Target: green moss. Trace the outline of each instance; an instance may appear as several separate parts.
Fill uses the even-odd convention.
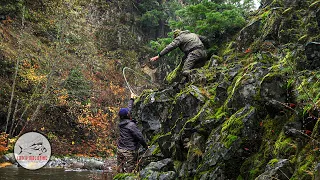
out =
[[[292,9],[292,7],[288,8],[282,12],[282,15],[285,15],[290,13]]]
[[[152,153],[152,155],[156,155],[160,153],[161,153],[161,150],[158,144],[157,146]]]
[[[233,54],[234,50],[234,46],[235,42],[233,41],[231,42],[226,45],[226,48],[223,48],[223,50],[221,54],[224,55]]]
[[[256,169],[252,169],[249,171],[250,177],[257,177],[261,172],[259,169],[255,168]]]
[[[182,162],[181,161],[177,161],[177,160],[173,162],[174,164],[174,168],[177,172],[179,170],[182,164]]]
[[[273,167],[274,167],[275,164],[279,162],[279,160],[277,159],[273,159],[269,161],[268,164]]]
[[[266,10],[265,12],[260,15],[260,18],[264,24],[266,21],[266,20],[270,19],[268,18],[271,13],[271,10]]]
[[[222,118],[222,117],[227,115],[227,112],[226,112],[224,107],[222,105],[219,109],[218,107],[215,112],[213,113],[215,114],[210,114],[205,118],[210,119],[218,119]]]
[[[157,134],[153,136],[151,141],[150,141],[149,145],[153,145],[157,142],[159,138],[166,136],[171,135],[171,132],[169,132],[165,134]]]
[[[184,130],[187,125],[188,124],[196,122],[199,118],[200,116],[204,111],[207,107],[209,103],[209,101],[207,101],[201,108],[195,116],[186,121],[186,122],[182,128],[181,129],[179,133],[179,137],[183,132]]]
[[[243,74],[243,72],[239,73],[238,74],[234,79],[232,85],[228,87],[227,94],[228,92],[228,99],[230,99],[233,95],[236,90],[241,83],[241,80],[243,80],[246,74]],[[228,101],[225,102],[228,103]]]
[[[285,132],[281,132],[276,142],[275,141],[273,153],[275,156],[279,156],[280,154],[288,156],[291,155],[295,155],[295,152],[297,148],[297,145],[292,140],[290,137],[286,137],[284,133]]]
[[[240,174],[237,178],[237,180],[244,180],[244,179]]]
[[[294,89],[297,93],[297,102],[302,102],[304,106],[303,109],[303,115],[306,115],[316,107],[320,97],[320,84],[319,77],[320,79],[320,74],[316,72],[312,72],[306,71],[304,72],[299,77],[296,86]]]
[[[265,161],[263,157],[263,154],[259,153],[256,153],[245,160],[245,161],[242,165],[240,169],[240,175],[246,179],[254,179],[264,171],[266,164],[265,166]]]
[[[149,92],[151,93],[147,94],[148,95],[144,98],[144,102],[142,103],[146,104],[150,103],[152,100],[153,98],[155,101],[156,96],[155,98],[155,93],[151,91]]]
[[[171,72],[167,75],[165,79],[168,83],[168,84],[172,84],[175,80],[176,81],[179,75],[178,73],[180,73],[183,66],[182,60],[179,65]]]
[[[313,174],[315,166],[317,161],[314,160],[316,160],[314,154],[307,152],[307,151],[305,148],[300,154],[302,161],[303,162],[298,163],[298,168],[295,172],[292,178],[293,179],[313,179],[314,174]]]
[[[203,156],[203,154],[202,150],[198,147],[193,145],[194,146],[190,147],[187,155],[187,159],[190,161],[194,160],[194,158],[198,158]]]
[[[309,6],[309,8],[316,8],[318,5],[319,7],[320,1],[318,1],[320,0],[316,1]]]
[[[241,115],[246,109],[245,108],[240,109],[227,120],[222,124],[221,135],[222,133],[222,140],[225,146],[228,148],[232,145],[232,143],[238,139],[238,137],[241,133],[241,131],[244,125],[242,121],[242,119],[255,110],[255,108],[254,107],[250,107],[250,109],[245,114]]]
[[[238,136],[237,136],[230,134],[226,137],[226,139],[224,144],[227,148],[231,147],[231,146],[233,143],[234,142],[238,139]]]
[[[298,42],[301,43],[305,43],[307,41],[308,35],[304,35],[298,39]]]

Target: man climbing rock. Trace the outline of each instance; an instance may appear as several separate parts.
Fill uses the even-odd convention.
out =
[[[117,158],[118,172],[121,173],[131,173],[135,168],[135,167],[137,160],[137,150],[139,149],[140,145],[140,144],[145,148],[147,148],[147,145],[140,130],[138,128],[134,119],[132,119],[131,114],[131,110],[133,106],[133,103],[135,95],[132,92],[130,100],[128,104],[128,108],[122,108],[120,109],[118,114],[120,118],[120,122],[118,126],[119,127],[120,135],[117,146],[118,149],[117,154]]]
[[[173,33],[174,39],[171,43],[164,48],[157,56],[153,57],[149,60],[154,61],[155,61],[159,59],[161,57],[165,55],[176,48],[179,47],[181,51],[183,51],[185,54],[182,60],[183,62],[182,74],[185,78],[184,79],[188,78],[190,74],[190,70],[195,67],[196,64],[203,62],[206,60],[207,56],[203,43],[200,39],[200,38],[197,34],[187,31],[175,30]]]

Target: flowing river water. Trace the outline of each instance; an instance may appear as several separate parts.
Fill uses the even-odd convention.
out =
[[[106,178],[105,174],[100,170],[91,171],[83,170],[66,170],[62,168],[44,168],[36,170],[29,170],[22,168],[0,168],[0,179],[3,180],[65,180],[63,179],[72,180],[91,180],[89,179],[96,180],[108,179],[110,178]]]

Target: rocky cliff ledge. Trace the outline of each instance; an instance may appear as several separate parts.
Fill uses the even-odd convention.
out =
[[[145,179],[254,179],[316,179],[320,178],[318,169],[320,165],[319,136],[320,128],[318,119],[319,115],[320,77],[319,65],[320,59],[320,1],[302,0],[264,0],[260,9],[252,13],[248,25],[244,28],[229,42],[220,47],[219,54],[212,56],[205,66],[195,70],[189,83],[182,89],[170,87],[160,90],[144,92],[136,103],[134,111],[135,115],[143,127],[143,131],[151,145],[151,149],[146,153],[142,164],[145,168],[140,171],[140,178]]]

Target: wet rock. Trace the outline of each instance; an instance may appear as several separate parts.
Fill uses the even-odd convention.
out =
[[[320,163],[318,163],[315,168],[314,180],[320,180]]]
[[[310,42],[306,44],[305,49],[305,54],[307,58],[308,63],[307,64],[305,68],[308,69],[318,69],[320,66],[320,43],[318,42]]]
[[[268,73],[268,69],[266,69],[262,63],[258,63],[254,65],[253,65],[252,69],[248,72],[245,73],[241,76],[239,76],[233,80],[234,84],[230,94],[232,95],[228,102],[228,108],[230,108],[231,112],[234,113],[240,109],[241,108],[249,104],[250,105],[254,105],[256,102],[257,104],[256,100],[260,87],[261,79]]]
[[[168,158],[157,162],[151,162],[150,164],[140,171],[140,178],[143,179],[153,180],[164,179],[169,179],[167,180],[175,179],[176,173],[174,172],[174,168],[172,159]]]
[[[265,172],[257,177],[256,180],[268,180],[274,178],[272,177],[279,179],[288,179],[292,176],[293,172],[293,170],[292,165],[291,165],[289,160],[287,159],[280,159],[275,163],[274,164],[272,163],[267,165]]]
[[[74,169],[79,169],[98,170],[102,170],[106,167],[103,166],[105,165],[103,160],[101,159],[94,158],[88,157],[68,157],[58,158],[53,156],[49,159],[51,160],[46,164],[46,167],[51,168],[61,168]]]
[[[104,162],[98,161],[99,160],[90,159],[92,160],[88,160],[84,162],[83,168],[85,169],[92,170],[96,169],[101,170],[103,170],[104,166]],[[81,165],[81,163],[73,163],[73,165]]]
[[[283,21],[283,17],[279,14],[283,13],[278,9],[275,9],[271,11],[271,12],[268,16],[269,21],[266,22],[262,28],[263,29],[262,33],[262,37],[261,40],[265,42],[261,45],[264,46],[271,43],[272,42],[278,41],[278,34],[281,23]]]
[[[317,22],[319,29],[320,27],[320,10],[318,10],[316,14]]]
[[[263,105],[269,113],[269,114],[274,115],[285,109],[284,103],[285,105],[287,98],[286,83],[283,78],[279,75],[271,75],[264,78],[261,84],[260,93],[261,100]]]
[[[172,142],[171,134],[167,134],[162,136],[158,139],[159,146],[164,156],[168,158],[172,156],[173,151],[172,147],[174,147],[174,145],[175,145],[173,141]]]
[[[302,7],[307,7],[307,4],[305,0],[283,0],[284,7],[288,7],[297,6],[301,8]]]
[[[241,66],[237,64],[238,65],[234,65],[236,66],[230,68],[228,72],[230,82],[231,81],[232,81],[236,76],[239,72],[241,70],[242,66]]]
[[[54,168],[59,167],[66,167],[68,165],[66,161],[61,158],[56,158],[58,157],[51,156],[50,160],[46,165],[46,167]]]
[[[202,157],[205,151],[206,147],[206,138],[203,136],[197,133],[193,133],[190,139],[186,138],[184,144],[184,147],[189,150],[188,151],[187,159],[182,165],[180,170],[179,168],[179,177],[183,179],[184,178],[188,177],[192,177],[196,174],[196,170],[199,164],[201,163]]]
[[[197,169],[196,174],[202,179],[220,179],[221,177],[225,177],[225,179],[232,179],[236,178],[239,172],[239,168],[245,159],[249,154],[243,148],[249,148],[250,152],[254,152],[258,150],[259,146],[259,139],[261,136],[259,133],[259,127],[258,125],[259,121],[256,110],[251,106],[246,106],[230,117],[230,119],[220,127],[213,129],[206,143],[206,148],[202,158],[202,163]],[[247,137],[245,138],[239,138],[241,137]]]
[[[169,172],[164,172],[160,174],[159,179],[160,180],[168,180],[173,179],[171,180],[175,179],[176,175],[177,174],[173,171],[167,171]]]
[[[261,20],[254,20],[240,31],[240,34],[238,38],[237,39],[238,46],[237,47],[239,51],[245,51],[248,47],[249,49],[250,44],[254,42],[257,37],[258,39],[259,33],[259,29],[261,25]]]
[[[159,133],[162,126],[162,122],[166,121],[168,116],[169,116],[169,111],[172,105],[173,98],[176,92],[172,89],[170,88],[157,92],[153,92],[141,98],[145,98],[146,99],[142,102],[137,103],[134,107],[133,112],[133,117],[135,117],[141,122],[143,130],[143,133],[147,135],[147,139],[151,140],[152,136],[155,134]]]
[[[297,137],[301,137],[304,135],[301,133],[302,125],[300,122],[289,122],[291,123],[287,123],[284,127],[284,131],[285,135],[292,137],[299,138]]]
[[[6,20],[6,16],[1,14],[0,15],[0,21],[5,20]]]
[[[9,154],[5,154],[1,159],[5,162],[9,162],[13,164],[17,164],[14,154],[15,153],[7,153]]]
[[[272,0],[261,0],[260,5],[259,9],[260,8],[263,8],[269,5],[274,1]]]
[[[219,84],[216,89],[216,91],[215,102],[216,102],[218,106],[220,106],[224,103],[228,96],[227,90],[229,85],[227,82],[222,82],[224,83]]]
[[[210,67],[214,67],[218,66],[218,63],[219,65],[222,61],[222,58],[216,55],[212,55],[209,61],[208,67],[209,66]]]
[[[142,154],[141,159],[140,157],[141,161],[140,163],[141,167],[144,167],[148,165],[149,163],[158,161],[165,158],[161,151],[159,146],[157,145],[153,145],[151,146],[145,151],[138,152],[140,153],[138,154]]]

